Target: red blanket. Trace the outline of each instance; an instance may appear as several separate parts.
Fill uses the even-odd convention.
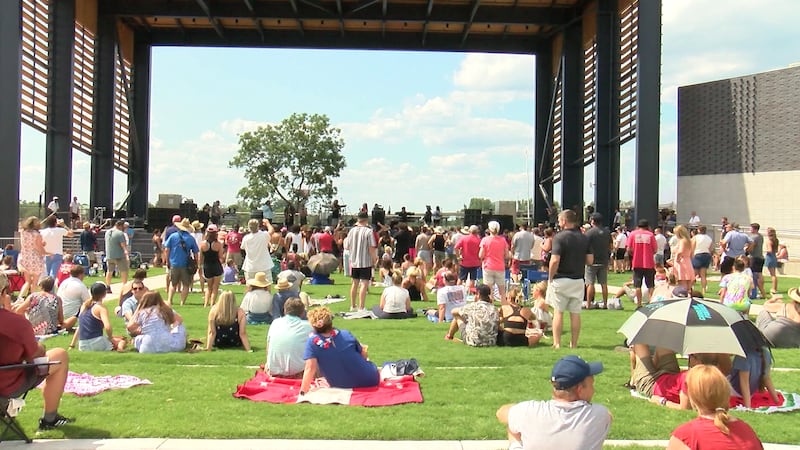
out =
[[[333,403],[350,405],[371,406],[384,406],[408,403],[421,403],[423,400],[419,384],[414,380],[413,376],[406,376],[395,379],[381,381],[377,387],[348,389],[325,387],[316,387],[304,396],[302,401],[317,404],[328,404]],[[234,397],[248,399],[254,401],[276,403],[297,403],[301,380],[270,377],[259,370],[254,377],[237,387]]]
[[[777,392],[779,402],[777,403],[773,402],[768,392],[762,391],[751,395],[751,408],[755,409],[763,407],[777,407],[782,406],[785,402],[784,396],[781,392]],[[732,408],[743,405],[743,400],[741,397],[731,396],[729,406]]]

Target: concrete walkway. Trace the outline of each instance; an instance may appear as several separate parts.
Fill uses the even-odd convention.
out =
[[[507,441],[500,440],[472,441],[400,441],[296,440],[268,439],[209,439],[205,440],[193,439],[140,438],[142,439],[100,439],[34,440],[34,446],[29,446],[22,441],[3,442],[3,448],[33,448],[51,450],[191,450],[205,449],[226,450],[317,450],[323,448],[327,450],[405,450],[409,449],[420,450],[498,450],[507,448]],[[666,447],[668,441],[660,440],[627,441],[623,440],[607,440],[604,445],[623,448],[634,445],[656,447]],[[775,444],[764,444],[765,450],[777,450],[800,449],[800,446]]]

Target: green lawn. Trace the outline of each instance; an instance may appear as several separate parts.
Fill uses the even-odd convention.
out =
[[[248,331],[255,353],[234,350],[158,355],[71,352],[70,370],[98,375],[127,374],[149,379],[155,384],[83,398],[65,396],[60,410],[66,415],[78,418],[75,424],[41,435],[45,437],[92,438],[117,437],[369,439],[409,440],[426,439],[504,439],[504,431],[493,415],[501,404],[531,399],[547,399],[550,395],[549,374],[553,363],[571,350],[551,350],[548,341],[536,348],[471,348],[442,339],[447,326],[420,319],[398,321],[336,320],[334,325],[351,330],[362,342],[370,345],[370,358],[379,364],[384,361],[415,357],[427,375],[421,382],[425,403],[378,408],[300,405],[275,405],[232,398],[237,385],[248,379],[264,360],[264,346],[267,326],[248,326]],[[606,371],[597,377],[595,401],[607,405],[615,416],[609,439],[667,439],[675,426],[692,418],[695,413],[668,410],[634,398],[621,386],[628,376],[628,355],[613,350],[624,338],[615,332],[632,311],[630,300],[625,302],[626,311],[585,311],[579,354],[587,360],[602,360]],[[797,414],[762,415],[747,413],[737,415],[750,423],[765,442],[800,443]],[[177,308],[186,321],[190,337],[205,339],[206,311],[199,293],[192,293],[186,306]],[[19,418],[24,429],[34,432],[41,409],[41,396],[34,391]],[[305,289],[315,298],[330,294],[347,295],[346,279],[336,276],[337,286],[309,286]],[[776,387],[796,391],[800,389],[800,372],[774,372]],[[778,367],[800,367],[800,353],[796,350],[774,350]],[[46,341],[47,347],[67,346],[70,337],[59,337]],[[367,304],[377,304],[380,289],[373,288]],[[115,335],[123,332],[122,320],[114,318]],[[610,283],[618,285],[629,276],[612,275]],[[782,280],[783,291],[798,280]],[[348,308],[348,302],[334,304],[336,311]],[[243,287],[232,288],[239,294]]]

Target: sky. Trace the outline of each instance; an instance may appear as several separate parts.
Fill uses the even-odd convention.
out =
[[[237,191],[245,185],[242,172],[227,166],[238,148],[238,134],[264,124],[275,124],[294,113],[325,114],[341,132],[347,166],[335,183],[339,191],[337,198],[353,212],[362,203],[379,204],[394,211],[405,205],[409,211],[423,211],[426,204],[440,205],[443,211],[459,211],[473,197],[489,198],[495,201],[525,199],[532,193],[535,56],[416,52],[195,48],[154,48],[152,58],[151,148],[149,200],[155,204],[159,194],[179,194],[200,204],[221,200],[223,205],[236,202]],[[677,166],[677,87],[782,68],[800,61],[800,27],[795,26],[800,7],[796,0],[772,0],[768,6],[751,0],[663,0],[661,117],[660,204],[676,200]],[[44,135],[23,125],[20,199],[37,200],[44,187]],[[74,152],[72,193],[88,204],[90,157]],[[630,143],[621,149],[621,200],[633,200],[634,146]],[[116,172],[114,199],[117,203],[126,196],[126,175]],[[593,168],[589,165],[584,188],[587,201],[593,199]]]

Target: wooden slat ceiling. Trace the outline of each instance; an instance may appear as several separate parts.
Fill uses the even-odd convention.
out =
[[[535,54],[539,45],[565,24],[579,17],[588,0],[135,0],[104,0],[99,3],[100,13],[117,17],[137,32],[148,35],[153,45],[233,46],[312,48],[386,49],[445,51],[478,51]]]

